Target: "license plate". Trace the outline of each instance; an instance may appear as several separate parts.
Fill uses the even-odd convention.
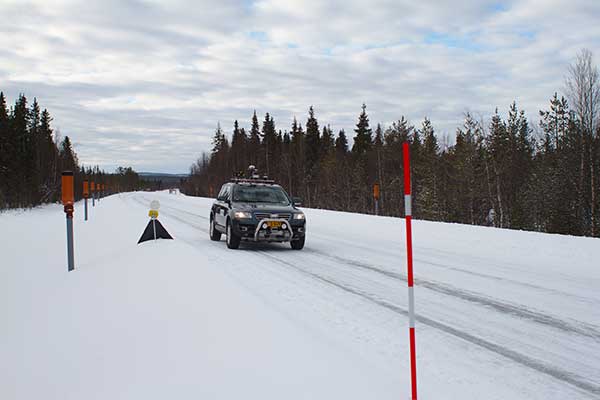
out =
[[[281,228],[282,222],[278,221],[267,221],[267,225],[271,228]]]

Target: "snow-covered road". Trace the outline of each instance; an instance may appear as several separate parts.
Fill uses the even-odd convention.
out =
[[[420,386],[427,392],[429,366],[438,363],[439,347],[451,358],[442,363],[456,373],[454,364],[469,364],[470,354],[484,348],[463,376],[453,376],[467,384],[470,393],[482,384],[480,357],[487,356],[491,365],[498,364],[503,372],[499,378],[497,368],[487,370],[490,379],[511,387],[510,375],[518,376],[514,382],[526,398],[549,398],[567,383],[586,393],[600,396],[600,284],[598,269],[593,263],[578,266],[595,253],[600,264],[600,242],[594,240],[422,222],[415,223],[415,242]],[[215,244],[206,240],[210,199],[192,199],[178,196],[164,199],[163,215],[194,229],[178,236],[190,244],[218,253],[215,260],[236,279],[290,315],[304,315],[327,335],[337,325],[337,334],[331,336],[333,340],[344,340],[368,355],[374,350],[367,344],[380,341],[377,350],[392,369],[396,360],[399,376],[406,368],[406,329],[404,325],[407,306],[403,224],[401,220],[306,209],[310,232],[306,248],[300,252],[291,252],[286,245],[259,246],[249,245],[239,252],[228,250],[223,243]],[[317,320],[313,319],[315,304],[331,303]],[[135,200],[147,205],[152,196],[139,195]],[[359,309],[347,306],[357,299],[364,303]],[[373,324],[373,314],[379,314],[378,322],[371,329],[364,326]],[[523,376],[530,376],[532,383],[524,384]],[[563,257],[555,258],[550,254],[561,251]],[[485,398],[496,398],[495,394],[487,393]],[[540,387],[532,382],[546,381]],[[572,249],[565,241],[578,245]],[[289,301],[291,291],[298,293]]]
[[[600,398],[600,240],[448,224],[415,221],[414,228],[419,392],[424,399],[577,399]],[[208,215],[212,200],[165,193],[143,193],[120,194],[104,200],[122,212],[141,214],[140,222],[151,199],[161,201],[160,220],[177,242],[195,250],[208,260],[209,268],[221,272],[293,326],[296,331],[351,357],[363,370],[367,385],[387,384],[389,398],[407,398],[409,391],[406,275],[403,220],[399,219],[306,209],[308,233],[306,247],[301,251],[291,251],[288,245],[244,245],[238,250],[228,250],[224,242],[211,242],[208,237]],[[327,398],[315,392],[306,398]]]

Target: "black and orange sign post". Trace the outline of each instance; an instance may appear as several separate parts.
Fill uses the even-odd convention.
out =
[[[95,197],[96,185],[94,181],[92,181],[90,185],[90,188],[92,200],[92,206],[95,207]]]
[[[83,183],[83,187],[84,207],[84,220],[87,221],[88,219],[88,206],[89,188],[89,184],[88,180],[84,180]]]
[[[378,183],[375,183],[373,187],[373,191],[375,207],[375,215],[378,215],[379,213],[379,204],[380,192],[380,188]]]
[[[73,233],[73,222],[74,200],[74,177],[72,171],[64,171],[62,174],[62,200],[64,207],[64,211],[66,215],[67,239],[68,272],[74,270],[74,256]]]

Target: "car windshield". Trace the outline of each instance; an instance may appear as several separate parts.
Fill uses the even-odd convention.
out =
[[[285,192],[280,187],[266,186],[244,186],[240,185],[235,188],[233,195],[233,201],[239,202],[283,204],[288,205],[290,201]]]

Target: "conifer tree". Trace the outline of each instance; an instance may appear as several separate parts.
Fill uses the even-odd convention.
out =
[[[41,184],[41,172],[43,167],[41,164],[42,159],[41,151],[40,124],[40,108],[36,98],[35,97],[29,112],[30,113],[29,118],[28,135],[33,157],[33,162],[29,165],[30,169],[27,174],[28,174],[31,180],[28,190],[28,196],[32,205],[39,203],[40,195],[39,191]]]
[[[254,111],[251,124],[251,128],[249,136],[248,149],[248,153],[250,164],[254,165],[255,167],[259,168],[261,167],[260,163],[262,159],[260,155],[260,129],[258,120],[255,109]]]
[[[9,142],[14,152],[9,165],[9,185],[12,189],[13,201],[13,206],[29,207],[32,205],[31,190],[33,185],[32,178],[32,172],[34,171],[35,159],[33,141],[28,129],[30,116],[25,95],[21,94],[16,102],[11,114],[11,130]]]
[[[356,157],[360,158],[364,158],[371,149],[372,143],[372,132],[369,126],[369,119],[366,113],[366,105],[362,104],[362,113],[359,115],[359,119],[356,125],[354,141],[352,152]]]
[[[353,167],[352,180],[353,191],[356,197],[353,201],[355,207],[355,211],[362,212],[368,212],[373,210],[372,192],[371,187],[375,178],[372,172],[372,134],[371,128],[369,126],[369,120],[366,111],[366,106],[364,103],[356,125],[354,141],[352,149]]]
[[[350,191],[350,183],[351,173],[348,163],[348,158],[349,150],[348,141],[344,129],[341,129],[335,141],[335,148],[336,160],[335,169],[337,173],[335,196],[335,203],[338,205],[336,209],[343,210],[349,210],[352,199]]]
[[[376,173],[375,178],[375,182],[379,184],[380,191],[379,208],[379,212],[384,215],[385,212],[385,193],[386,191],[384,183],[385,179],[384,166],[385,162],[384,151],[384,147],[383,130],[382,126],[378,122],[375,132],[375,137],[373,145],[375,154]]]
[[[545,232],[560,233],[581,234],[581,226],[579,218],[579,183],[578,178],[580,165],[579,160],[580,141],[579,132],[572,114],[569,110],[568,104],[564,98],[559,100],[556,92],[550,103],[550,110],[540,111],[540,126],[544,130],[543,140],[539,144],[535,155],[526,193],[527,208],[532,220],[532,228]]]
[[[306,164],[308,173],[312,175],[316,173],[320,155],[320,145],[319,126],[312,106],[309,107],[309,116],[306,125]]]
[[[483,134],[481,125],[467,112],[463,128],[457,130],[456,142],[451,154],[451,176],[452,180],[451,187],[454,186],[455,192],[446,194],[454,196],[452,204],[453,212],[450,217],[452,221],[471,224],[483,224],[490,208],[483,186],[485,171],[485,149],[483,145]]]
[[[306,162],[306,183],[305,187],[306,193],[306,201],[309,208],[313,203],[313,198],[316,199],[317,193],[316,179],[319,173],[319,165],[321,152],[320,149],[320,135],[318,122],[315,116],[313,107],[310,105],[309,112],[309,116],[306,125],[305,150]]]
[[[67,170],[75,172],[78,168],[78,162],[77,157],[73,149],[69,136],[65,136],[63,140],[60,145],[59,154],[60,158],[61,172]],[[100,182],[100,173],[98,169],[95,174],[98,178],[97,182]]]
[[[560,142],[565,137],[569,124],[570,116],[568,110],[567,100],[563,97],[560,100],[557,93],[555,92],[553,97],[550,101],[550,109],[545,111],[540,111],[540,126],[544,132],[544,138],[543,142],[545,147],[543,151],[560,150]]]
[[[40,202],[43,203],[58,199],[58,184],[57,180],[58,172],[58,154],[56,146],[53,140],[53,132],[50,124],[52,119],[48,111],[44,109],[41,115],[39,133],[39,150],[40,158],[39,162],[41,175],[40,176],[41,180],[40,185]]]
[[[274,157],[276,153],[277,139],[277,134],[275,128],[275,124],[273,118],[267,113],[266,113],[262,128],[262,145],[265,162],[264,163],[264,173],[269,176],[271,172],[271,165],[274,161]]]
[[[0,92],[0,209],[7,207],[9,202],[8,192],[9,188],[8,184],[9,178],[9,170],[10,158],[13,153],[13,150],[10,145],[10,136],[9,116],[5,97],[3,92]]]
[[[306,141],[304,132],[301,124],[298,124],[296,117],[294,117],[291,132],[291,150],[292,167],[294,175],[293,183],[294,191],[294,195],[298,196],[305,194],[306,180],[306,160],[305,143]]]
[[[246,154],[247,139],[244,128],[239,128],[238,120],[235,120],[234,127],[231,144],[232,160],[232,166],[233,170],[236,175],[241,175],[246,170],[248,166]]]
[[[274,144],[271,156],[271,174],[275,180],[280,180],[284,175],[281,167],[284,148],[283,145],[284,139],[284,135],[280,128],[275,137]],[[272,119],[274,125],[274,120]]]
[[[338,136],[336,139],[335,144],[336,154],[340,157],[345,157],[348,152],[348,142],[344,129],[341,129],[338,134]]]
[[[529,180],[532,166],[534,146],[528,121],[523,110],[519,110],[516,122],[510,122],[511,136],[515,135],[511,140],[514,144],[512,150],[512,158],[510,170],[510,174],[512,178],[509,182],[509,186],[511,206],[511,213],[510,218],[512,227],[516,229],[530,229],[532,225],[532,221],[526,209],[526,200],[527,184]],[[513,103],[509,117],[512,121],[512,113],[517,111],[516,103]],[[515,124],[516,129],[511,125]]]
[[[437,220],[442,216],[439,209],[438,166],[438,158],[439,148],[433,126],[428,118],[425,118],[421,127],[421,135],[423,139],[423,144],[421,149],[420,172],[422,182],[420,185],[419,197],[415,197],[420,209],[420,217],[424,219]]]
[[[323,127],[320,142],[320,146],[321,156],[324,157],[333,153],[335,145],[335,139],[332,131],[329,125]]]
[[[502,120],[496,107],[495,113],[492,117],[489,129],[488,146],[488,150],[493,182],[495,189],[496,211],[499,217],[498,224],[499,227],[510,227],[509,213],[507,209],[508,206],[506,197],[508,189],[506,187],[509,177],[508,167],[510,162],[511,139],[505,124]]]
[[[292,194],[294,193],[293,178],[294,178],[293,169],[292,156],[291,139],[290,135],[287,130],[283,133],[281,149],[282,147],[281,162],[281,171],[282,179],[285,184],[287,188],[288,193]]]

